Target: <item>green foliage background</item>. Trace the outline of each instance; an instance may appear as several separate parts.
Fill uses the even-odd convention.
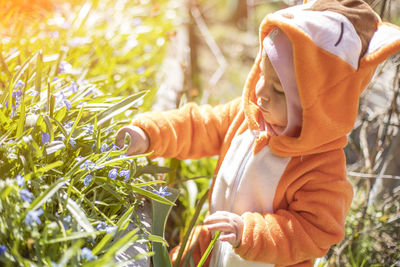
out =
[[[97,266],[114,265],[114,256],[138,240],[150,251],[150,241],[165,243],[162,237],[152,235],[143,223],[136,211],[143,206],[144,197],[168,205],[174,205],[170,201],[155,193],[164,182],[158,178],[168,170],[151,165],[144,156],[126,157],[124,149],[118,150],[113,143],[117,129],[123,124],[127,124],[140,105],[142,110],[150,108],[156,89],[156,71],[163,59],[174,12],[165,2],[89,1],[61,2],[49,8],[51,12],[41,9],[41,1],[32,3],[33,10],[24,10],[25,2],[15,2],[2,19],[0,55],[1,70],[0,77],[0,264],[7,266],[51,266]],[[133,261],[152,254],[148,252],[127,261]],[[135,225],[133,230],[127,231],[128,224]]]

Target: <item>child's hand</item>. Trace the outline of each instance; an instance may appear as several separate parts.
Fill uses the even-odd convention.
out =
[[[240,246],[243,229],[243,221],[241,217],[237,214],[225,211],[218,211],[213,214],[207,217],[204,221],[205,226],[210,230],[220,230],[221,232],[220,240],[229,242],[234,248]]]
[[[149,146],[149,139],[146,133],[140,128],[136,126],[134,126],[128,125],[130,126],[125,126],[119,129],[116,136],[116,142],[115,142],[118,147],[122,149],[124,146],[125,135],[129,133],[130,139],[130,144],[127,151],[127,155],[133,155],[142,154],[146,152],[148,150]]]

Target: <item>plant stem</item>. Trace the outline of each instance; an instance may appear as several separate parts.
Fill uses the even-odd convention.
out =
[[[221,231],[216,231],[216,232],[213,239],[211,241],[205,252],[201,258],[197,266],[198,267],[202,267],[211,252],[211,251],[219,237],[221,233]]]

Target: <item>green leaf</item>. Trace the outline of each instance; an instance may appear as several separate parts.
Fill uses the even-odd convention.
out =
[[[66,181],[62,179],[61,179],[54,183],[44,192],[32,202],[28,210],[35,210],[37,209],[44,203],[49,199],[64,185]]]
[[[26,179],[30,179],[34,174],[38,176],[39,176],[48,171],[49,170],[54,169],[63,165],[65,163],[62,161],[57,161],[38,169],[35,171],[30,173],[25,176]]]
[[[36,56],[38,54],[36,53],[31,56],[24,62],[22,66],[17,72],[14,77],[13,81],[12,88],[14,88],[15,84],[20,78],[25,71]]]
[[[127,248],[128,247],[138,239],[139,237],[140,236],[136,235],[139,230],[139,228],[136,228],[129,232],[111,246],[104,255],[105,258],[109,257],[113,257],[118,251],[121,251]]]
[[[126,98],[100,113],[97,118],[98,122],[97,125],[99,126],[101,125],[108,120],[124,112],[138,102],[148,91],[142,91]]]
[[[186,232],[182,241],[181,246],[178,252],[178,253],[174,267],[177,267],[181,261],[182,256],[191,232],[196,223],[201,210],[208,196],[209,190],[207,190],[203,195],[198,204],[195,213],[192,218],[189,224],[189,226]]]
[[[53,141],[54,139],[54,134],[52,124],[50,121],[50,119],[48,115],[45,115],[43,116],[42,117],[47,127],[46,126],[47,130],[47,131],[50,136],[50,141]]]
[[[45,240],[44,243],[47,244],[51,244],[69,241],[79,239],[91,237],[93,237],[93,233],[87,232],[76,232],[72,233],[68,233],[68,235],[66,236],[56,237],[50,240]],[[98,231],[94,234],[98,235],[97,234],[101,233],[101,231]]]
[[[80,226],[86,231],[90,233],[91,233],[93,238],[95,237],[95,230],[90,223],[88,218],[87,217],[84,212],[76,202],[70,198],[68,198],[67,203],[67,208]]]
[[[175,206],[175,203],[174,203],[169,200],[158,195],[154,193],[141,188],[134,185],[131,185],[127,184],[126,186],[131,190],[136,192],[151,199],[161,203],[173,206]]]
[[[118,221],[116,225],[117,225],[118,229],[122,228],[124,225],[129,223],[131,217],[134,212],[134,206],[131,206],[121,217]],[[93,248],[92,252],[95,256],[96,255],[113,239],[113,235],[109,234],[106,234],[94,248]]]
[[[93,266],[94,267],[107,265],[105,263],[109,262],[113,262],[113,260],[116,254],[127,249],[130,246],[137,240],[139,239],[139,235],[136,235],[140,228],[136,228],[126,234],[120,239],[114,243],[111,247],[107,249],[106,253],[100,258],[96,260],[87,263],[82,266],[86,266],[85,267]]]
[[[173,206],[163,204],[153,200],[151,201],[152,207],[152,234],[160,237],[164,239],[164,234],[166,222],[169,214]],[[153,250],[155,254],[153,258],[153,262],[154,266],[166,266],[164,267],[172,266],[171,262],[165,243],[153,242]],[[171,202],[175,202],[179,195],[179,190],[172,188],[167,188],[167,192],[173,193],[165,197]]]
[[[66,149],[64,148],[66,147],[64,143],[65,142],[59,141],[53,141],[48,144],[46,144],[45,149],[47,155],[53,154],[54,153],[60,150]]]
[[[38,97],[36,101],[40,101],[41,84],[42,70],[42,63],[43,59],[42,50],[41,50],[37,53],[36,68],[35,86],[35,89],[38,94]]]
[[[72,135],[82,116],[83,115],[84,105],[82,105],[80,110],[75,121],[67,138],[66,143],[69,144],[69,141],[72,136]]]
[[[215,235],[214,236],[206,250],[202,256],[197,266],[198,267],[202,267],[205,262],[207,259],[213,248],[221,233],[221,231],[216,231]]]
[[[68,134],[66,130],[62,124],[56,119],[51,117],[48,118],[50,118],[57,124],[60,129],[62,133],[65,137],[69,135]]]
[[[62,256],[60,260],[57,264],[59,265],[57,266],[66,266],[70,259],[74,256],[78,254],[78,251],[80,251],[82,246],[84,242],[83,240],[78,240],[69,247],[66,251],[62,253]]]
[[[130,159],[135,159],[151,155],[153,153],[148,153],[146,154],[138,155],[126,157],[121,158],[117,158],[107,161],[106,161],[103,163],[99,164],[99,167],[101,167],[113,165],[117,163],[124,162],[125,162]]]
[[[19,117],[17,130],[16,135],[16,137],[17,139],[21,137],[23,132],[23,130],[25,123],[25,95],[26,87],[25,85],[24,90],[22,90],[22,96],[20,109],[20,113]],[[26,82],[27,84],[27,81]]]

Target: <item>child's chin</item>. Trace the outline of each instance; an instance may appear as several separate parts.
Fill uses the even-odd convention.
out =
[[[282,134],[286,128],[286,126],[281,126],[274,124],[270,124],[273,129],[277,135],[282,135]]]

